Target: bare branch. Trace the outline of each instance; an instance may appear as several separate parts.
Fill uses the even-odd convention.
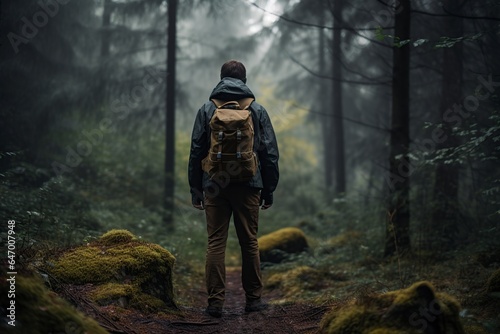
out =
[[[293,106],[298,109],[306,111],[313,114],[316,114],[328,117],[332,117],[340,119],[356,124],[360,125],[381,131],[386,132],[390,132],[390,130],[386,128],[384,128],[370,124],[362,122],[358,120],[352,119],[344,116],[342,117],[338,117],[340,116],[331,113],[325,112],[321,112],[309,109],[301,106],[295,103],[294,102]]]
[[[378,29],[377,27],[373,28],[362,28],[344,27],[340,27],[336,28],[329,26],[320,25],[312,23],[304,22],[289,18],[283,15],[278,14],[267,10],[254,2],[247,0],[248,3],[262,11],[268,14],[275,16],[284,21],[291,23],[308,27],[324,29],[335,31],[333,30],[346,30],[354,32],[361,31],[375,31]],[[392,27],[384,27],[384,29],[392,29]]]
[[[391,81],[362,81],[348,80],[344,80],[321,74],[318,73],[312,70],[305,65],[300,62],[292,56],[293,55],[288,54],[291,60],[312,75],[323,79],[326,79],[334,81],[339,81],[345,83],[353,84],[366,85],[389,85]]]
[[[450,16],[459,18],[477,20],[488,20],[499,21],[500,23],[500,18],[484,16],[470,16],[453,13],[449,11],[446,8],[442,7],[443,11],[447,14],[443,14],[431,13],[418,10],[412,10],[412,13],[430,16],[437,17],[449,18]]]

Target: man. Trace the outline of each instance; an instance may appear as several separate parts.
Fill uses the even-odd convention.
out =
[[[205,274],[208,297],[208,306],[205,312],[214,317],[221,317],[225,298],[225,251],[231,214],[234,216],[234,223],[242,253],[242,283],[246,298],[245,312],[262,311],[268,306],[260,300],[263,287],[260,269],[260,259],[257,238],[259,208],[268,209],[273,203],[273,193],[277,185],[279,177],[278,161],[279,155],[274,131],[268,114],[264,107],[253,101],[249,107],[253,123],[254,137],[253,150],[258,159],[258,166],[252,178],[243,182],[231,182],[226,178],[214,178],[202,170],[202,161],[209,153],[211,134],[210,122],[216,110],[215,102],[208,101],[198,111],[193,129],[188,171],[193,207],[205,211],[207,224],[208,240]],[[254,94],[246,85],[246,69],[241,62],[231,60],[222,65],[220,76],[221,80],[213,90],[209,98],[221,101],[233,101],[248,98],[255,99]]]

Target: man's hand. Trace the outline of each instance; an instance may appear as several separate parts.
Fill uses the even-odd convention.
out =
[[[271,207],[272,205],[273,204],[270,204],[266,205],[262,205],[261,208],[263,210],[265,210]]]
[[[197,204],[193,203],[193,207],[199,210],[204,210],[204,205],[203,201],[200,201],[199,204]]]
[[[273,204],[273,194],[271,193],[269,193],[263,190],[262,192],[261,190],[260,205],[262,210],[266,210],[272,206]]]
[[[203,193],[204,192],[198,191],[192,191],[192,203],[193,207],[199,210],[204,210]]]

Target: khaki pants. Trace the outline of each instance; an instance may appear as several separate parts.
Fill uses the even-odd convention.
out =
[[[260,299],[263,285],[261,277],[259,252],[257,239],[260,190],[246,186],[233,184],[221,189],[216,196],[205,196],[204,202],[207,224],[208,242],[205,273],[208,296],[208,304],[217,307],[223,307],[225,296],[225,252],[231,215],[234,215],[234,222],[241,250],[242,260],[242,283],[246,296],[246,302],[250,303]]]

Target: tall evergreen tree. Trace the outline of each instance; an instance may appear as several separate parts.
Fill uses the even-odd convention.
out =
[[[341,68],[343,59],[341,45],[342,45],[343,9],[343,0],[335,0],[334,4],[333,13],[334,18],[332,46],[332,75],[333,79],[332,92],[332,97],[333,101],[332,105],[333,111],[332,115],[335,116],[330,118],[331,124],[330,128],[332,133],[334,157],[335,175],[335,181],[334,196],[342,195],[346,190],[345,155],[344,123],[342,97],[343,97],[342,88],[342,70]]]
[[[411,0],[402,0],[395,9],[395,25],[394,32],[396,44],[393,48],[392,108],[392,117],[390,141],[389,171],[391,176],[388,181],[390,186],[390,192],[387,205],[386,238],[384,254],[386,256],[403,253],[410,250],[410,236],[409,232],[410,214],[409,192],[410,188],[409,171],[409,159],[408,155],[410,140],[409,134],[410,86],[410,46],[408,42],[410,38]]]
[[[436,167],[436,172],[434,184],[434,198],[432,210],[432,224],[439,228],[438,234],[441,240],[447,240],[450,246],[454,241],[457,229],[458,206],[459,167],[456,163],[448,164],[441,162]],[[442,87],[440,103],[440,119],[444,120],[448,112],[462,97],[463,48],[463,43],[456,43],[451,47],[442,49]],[[451,123],[445,122],[441,122],[442,135],[437,138],[436,149],[443,149],[456,147],[460,144],[459,139],[454,135]],[[444,35],[453,38],[459,38],[463,36],[462,18],[450,16],[444,19]],[[444,6],[454,13],[459,13],[462,5],[462,1],[445,0]]]
[[[169,228],[173,228],[174,190],[175,142],[175,112],[176,80],[176,49],[177,31],[176,27],[177,23],[177,10],[178,0],[168,0],[168,25],[167,34],[168,38],[167,51],[167,81],[166,104],[166,118],[165,129],[166,133],[165,144],[165,183],[164,194],[165,206],[164,204],[165,212],[164,222]]]
[[[333,188],[333,163],[334,159],[333,154],[334,152],[331,148],[332,136],[332,132],[330,128],[330,120],[325,117],[317,117],[322,130],[323,150],[324,174],[327,202],[331,202],[331,191]],[[325,28],[318,28],[318,69],[317,73],[324,73],[329,66],[326,60],[327,48],[326,46],[327,40],[325,32]],[[330,104],[331,106],[330,99],[329,89],[327,81],[323,79],[318,90],[318,99],[322,111],[327,111]],[[319,11],[319,23],[321,26],[325,26],[325,21],[326,5],[323,1],[319,1],[318,5],[324,9]]]

